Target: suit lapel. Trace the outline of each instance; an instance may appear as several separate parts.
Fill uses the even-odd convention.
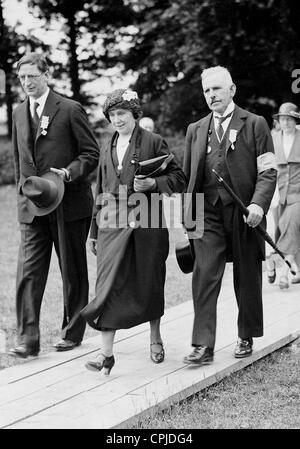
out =
[[[121,180],[128,182],[133,178],[134,173],[136,169],[136,165],[132,163],[133,159],[134,161],[138,160],[139,143],[141,143],[137,141],[141,138],[138,125],[136,125],[134,131],[133,131],[131,139],[123,160],[123,168],[121,174]]]
[[[197,128],[197,133],[196,140],[194,148],[195,154],[195,166],[199,166],[198,165],[202,157],[205,157],[209,140],[209,130],[210,124],[212,120],[212,113],[202,119],[199,124]]]
[[[192,150],[191,158],[191,162],[192,166],[191,175],[189,183],[189,187],[192,192],[197,191],[200,187],[203,174],[204,167],[206,154],[209,143],[209,129],[212,118],[212,113],[210,113],[196,124],[196,130],[195,128],[196,135],[195,139],[192,145],[191,152]]]
[[[225,137],[226,139],[226,154],[230,147],[231,149],[231,143],[229,139],[230,134],[230,130],[235,130],[237,135],[237,141],[238,139],[238,135],[243,126],[244,126],[247,115],[242,109],[235,105],[235,107],[232,118],[227,128]],[[235,149],[235,143],[233,143],[234,147]]]
[[[56,114],[59,109],[59,105],[60,101],[58,96],[52,91],[50,90],[43,110],[41,116],[41,121],[43,116],[45,117],[49,117],[49,123],[47,129],[47,133],[48,131],[52,121]],[[42,134],[42,129],[40,125],[39,125],[36,136],[36,142],[38,139]]]
[[[29,113],[30,115],[29,104],[29,99],[27,98],[19,107],[18,112],[16,116],[16,124],[18,128],[18,134],[21,136],[24,143],[23,149],[24,153],[23,155],[24,159],[28,161],[32,164],[34,164],[34,142],[31,127]]]
[[[288,158],[288,162],[292,162],[299,163],[300,161],[300,131],[296,129],[294,141]]]
[[[284,152],[282,141],[282,132],[280,131],[273,136],[274,147],[275,151],[276,159],[277,164],[286,164],[288,163]]]
[[[29,106],[29,99],[27,98],[20,106],[18,121],[18,126],[20,130],[20,133],[24,138],[26,142],[28,147],[30,148],[32,143],[32,139],[30,122],[29,113],[30,115]]]

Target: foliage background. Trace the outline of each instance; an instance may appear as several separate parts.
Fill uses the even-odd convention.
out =
[[[200,76],[202,70],[208,66],[220,64],[229,68],[237,85],[236,103],[250,111],[263,115],[271,126],[273,113],[277,111],[282,102],[291,101],[297,104],[299,100],[298,92],[292,89],[294,71],[298,70],[300,26],[300,3],[295,0],[85,0],[16,0],[22,3],[27,3],[28,11],[40,20],[41,27],[46,30],[57,29],[60,37],[58,45],[49,45],[38,38],[38,30],[20,33],[18,25],[11,26],[5,16],[4,0],[0,0],[0,68],[6,72],[6,95],[0,95],[0,105],[5,105],[7,116],[5,132],[7,139],[0,139],[0,184],[13,183],[13,169],[10,148],[12,108],[23,98],[15,71],[15,62],[28,51],[37,51],[46,53],[52,68],[52,88],[82,102],[86,108],[100,144],[109,131],[96,97],[102,92],[88,93],[86,88],[91,82],[110,78],[112,73],[118,73],[121,80],[129,76],[132,81],[130,87],[138,91],[145,115],[150,115],[155,120],[156,130],[166,138],[178,161],[182,163],[184,147],[184,135],[188,124],[206,115],[208,111],[202,94]],[[63,55],[64,63],[57,59],[58,52]]]

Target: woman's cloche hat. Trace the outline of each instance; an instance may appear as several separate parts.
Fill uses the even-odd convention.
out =
[[[24,182],[22,186],[22,194],[28,198],[28,207],[32,214],[36,216],[42,216],[50,213],[56,209],[62,200],[64,193],[64,182],[58,174],[49,171],[41,176],[29,176]]]
[[[134,117],[136,119],[140,118],[142,114],[140,103],[137,92],[127,89],[118,89],[108,94],[105,101],[103,105],[103,113],[109,122],[110,121],[109,117],[109,113],[112,109],[116,109],[118,108],[131,110]]]
[[[281,116],[288,116],[293,118],[298,122],[300,122],[300,115],[298,107],[294,104],[290,102],[285,102],[287,103],[283,103],[280,107],[278,113],[273,115],[273,118],[279,120],[277,119]]]

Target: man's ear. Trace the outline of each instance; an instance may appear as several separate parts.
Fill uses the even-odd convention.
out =
[[[44,74],[47,81],[48,82],[50,78],[50,73],[48,69]]]
[[[230,91],[232,95],[233,98],[236,92],[236,85],[233,83],[230,87]]]

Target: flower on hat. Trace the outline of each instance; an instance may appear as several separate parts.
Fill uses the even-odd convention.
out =
[[[138,96],[136,91],[132,91],[126,90],[122,95],[123,100],[128,101],[134,100],[139,98],[138,97]]]
[[[129,89],[116,89],[116,90],[108,94],[103,105],[103,112],[106,118],[110,121],[109,116],[109,112],[114,108],[128,109],[132,111],[135,119],[140,118],[141,114],[141,108],[137,92]]]
[[[289,114],[294,117],[298,119],[300,118],[300,114],[298,112],[294,111],[290,110],[292,111],[289,111]]]

